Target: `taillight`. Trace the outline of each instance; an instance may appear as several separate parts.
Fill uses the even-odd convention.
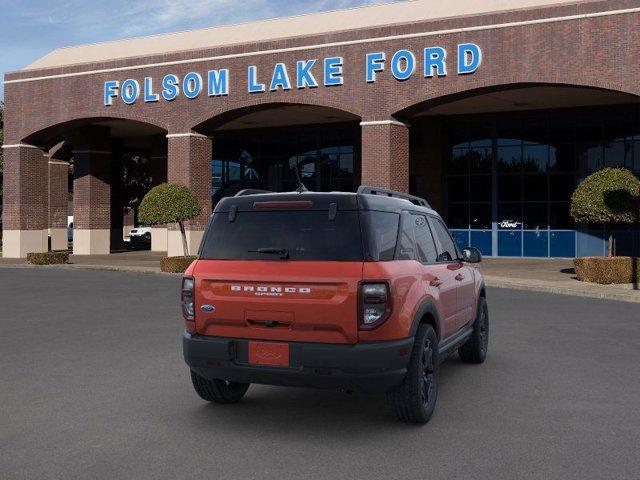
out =
[[[194,296],[195,280],[193,277],[189,277],[185,276],[182,280],[181,298],[182,310],[183,315],[186,321],[194,321],[195,307]]]
[[[376,327],[385,321],[389,316],[391,312],[391,299],[388,283],[361,283],[360,288],[360,329],[371,329]]]

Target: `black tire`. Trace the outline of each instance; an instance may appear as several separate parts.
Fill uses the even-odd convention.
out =
[[[231,404],[239,402],[248,390],[250,384],[244,383],[229,382],[222,380],[209,380],[191,371],[191,377],[194,388],[197,394],[203,399],[210,402],[225,404]]]
[[[405,379],[402,384],[393,391],[387,394],[387,399],[401,422],[425,424],[430,420],[435,408],[437,397],[438,341],[435,331],[430,325],[421,324],[417,331]]]
[[[481,364],[485,361],[488,349],[489,333],[489,319],[487,303],[485,297],[480,297],[478,304],[478,311],[474,322],[472,335],[466,343],[458,349],[459,356],[461,360],[467,363]]]

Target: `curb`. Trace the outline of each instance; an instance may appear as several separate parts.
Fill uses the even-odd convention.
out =
[[[552,282],[548,282],[534,281],[522,279],[512,279],[504,277],[488,276],[484,276],[485,284],[490,287],[520,290],[574,296],[608,300],[620,301],[632,303],[640,303],[640,291],[628,290],[622,291],[617,287],[606,285],[584,285],[588,288],[598,288],[599,291],[591,291],[579,285],[575,287],[565,286]]]
[[[69,270],[80,269],[129,272],[149,274],[167,275],[170,276],[183,275],[173,273],[161,272],[159,267],[124,266],[114,265],[94,265],[72,264],[44,265],[11,264],[0,265],[0,269],[36,269],[40,268],[47,269],[62,269]]]

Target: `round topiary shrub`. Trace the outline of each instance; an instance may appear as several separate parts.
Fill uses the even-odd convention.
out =
[[[629,170],[622,168],[605,168],[590,175],[583,181],[579,185],[573,194],[571,200],[571,215],[576,222],[595,223],[632,223],[636,221],[638,204],[640,197],[640,180]]]
[[[184,226],[184,222],[200,215],[202,211],[197,198],[186,186],[165,183],[157,186],[150,190],[145,196],[140,204],[139,213],[139,220],[143,223],[151,225],[178,223],[181,232],[183,244],[183,251],[185,256],[189,256],[188,246]]]
[[[180,256],[178,257],[166,257],[161,259],[160,263],[160,267],[162,272],[171,273],[184,273],[189,266],[196,258],[195,256]]]
[[[640,180],[629,170],[622,168],[605,168],[590,175],[580,183],[574,192],[571,199],[571,215],[575,221],[581,223],[624,224],[638,223],[640,214]],[[609,256],[613,256],[613,236],[609,237]]]
[[[64,252],[48,251],[50,252],[28,253],[26,260],[28,264],[33,265],[46,265],[63,264],[67,264],[69,260],[69,252]]]

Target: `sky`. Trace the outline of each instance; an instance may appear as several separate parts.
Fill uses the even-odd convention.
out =
[[[88,0],[24,0],[18,1],[0,0],[0,74],[21,69],[56,48],[153,34],[186,30],[263,19],[373,4],[386,3],[392,0],[164,0],[112,0],[108,2]],[[4,88],[0,83],[0,99],[4,99]]]

